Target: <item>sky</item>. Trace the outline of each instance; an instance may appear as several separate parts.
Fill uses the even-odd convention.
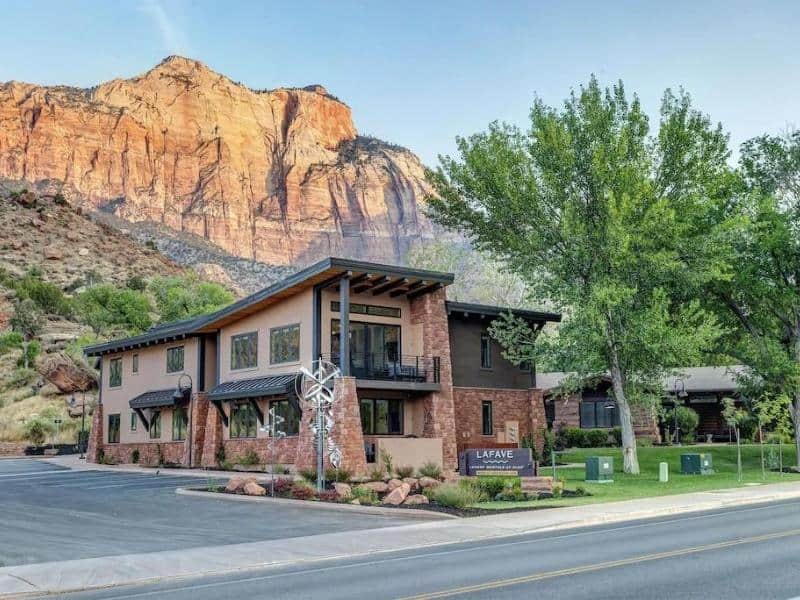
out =
[[[622,78],[628,91],[637,93],[654,121],[664,89],[683,87],[692,95],[695,105],[730,132],[732,147],[755,135],[784,133],[800,124],[800,2],[683,1],[553,1],[372,1],[274,2],[159,0],[36,0],[4,0],[0,20],[0,79],[87,87],[110,79],[140,75],[172,53],[198,59],[215,70],[256,89],[321,84],[351,107],[358,132],[409,147],[429,166],[437,165],[439,154],[455,154],[455,138],[481,131],[494,119],[525,126],[534,97],[556,106],[594,73],[604,85]]]

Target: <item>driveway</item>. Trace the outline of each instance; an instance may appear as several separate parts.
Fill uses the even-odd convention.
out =
[[[206,480],[163,472],[159,474],[89,470],[73,470],[35,459],[8,459],[0,461],[0,566],[64,560],[269,540],[345,531],[378,528],[409,523],[407,519],[383,515],[351,514],[326,510],[310,510],[270,504],[236,502],[176,495],[175,488],[191,485],[204,485]]]

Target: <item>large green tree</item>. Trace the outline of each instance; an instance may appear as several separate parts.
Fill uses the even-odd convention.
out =
[[[547,299],[563,309],[567,317],[555,341],[580,376],[608,371],[621,422],[625,473],[639,473],[631,406],[646,399],[670,366],[696,362],[701,352],[712,345],[719,333],[714,318],[693,301],[674,305],[669,291],[687,277],[703,279],[704,273],[686,274],[680,254],[681,221],[675,215],[687,197],[701,197],[717,193],[719,180],[727,171],[727,137],[692,108],[686,94],[665,93],[659,133],[651,137],[648,119],[635,96],[629,100],[621,83],[603,90],[594,77],[555,109],[537,100],[532,107],[528,131],[495,123],[485,132],[458,140],[460,158],[442,157],[440,167],[429,175],[437,193],[429,199],[431,216],[441,224],[465,233],[479,250],[486,251],[518,273],[536,297]],[[520,360],[536,359],[535,333],[509,316],[494,328],[510,357]]]

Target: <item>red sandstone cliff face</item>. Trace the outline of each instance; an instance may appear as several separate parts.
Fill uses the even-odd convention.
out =
[[[410,242],[431,232],[419,208],[427,190],[420,161],[407,150],[357,135],[349,108],[319,87],[253,91],[189,59],[172,56],[139,78],[111,81],[87,90],[12,82],[0,85],[0,177],[37,182],[56,179],[75,192],[73,200],[133,221],[151,220],[202,236],[234,254],[274,264],[305,263],[329,254],[371,259],[398,260]]]

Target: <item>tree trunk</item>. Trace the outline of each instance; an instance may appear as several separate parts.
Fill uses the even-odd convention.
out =
[[[622,374],[617,353],[613,343],[609,343],[612,387],[620,419],[622,443],[623,463],[623,469],[625,473],[637,475],[640,473],[637,452],[636,442],[631,409],[625,394]]]
[[[794,432],[796,451],[796,468],[800,469],[800,391],[795,390],[792,396],[793,400],[791,404],[790,414],[794,427]],[[800,331],[800,327],[798,327],[795,334],[793,347],[794,359],[796,363],[800,363]]]

